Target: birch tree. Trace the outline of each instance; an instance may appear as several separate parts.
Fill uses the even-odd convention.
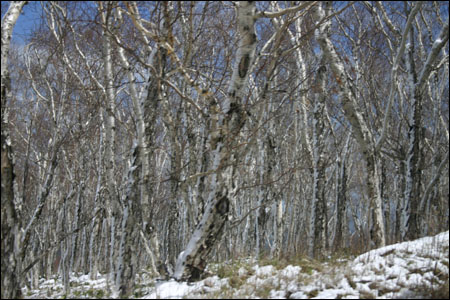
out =
[[[18,249],[20,236],[19,231],[21,227],[20,216],[20,203],[17,203],[16,193],[14,190],[15,181],[14,164],[14,154],[11,144],[8,116],[9,111],[8,106],[12,96],[11,91],[11,82],[8,64],[10,45],[13,29],[22,10],[27,1],[12,1],[2,19],[1,30],[1,112],[2,116],[1,129],[1,198],[2,207],[1,210],[2,227],[1,231],[2,249],[1,258],[2,256],[1,271],[2,275],[1,286],[1,294],[2,298],[17,298],[21,297],[20,281],[21,264],[20,257],[16,257]]]
[[[225,101],[223,105],[223,114],[216,113],[213,117],[212,134],[209,141],[212,154],[212,170],[217,173],[212,175],[209,194],[204,214],[185,250],[181,254],[177,262],[174,276],[177,280],[184,279],[195,279],[199,277],[206,266],[206,259],[212,248],[220,239],[223,233],[224,224],[227,219],[230,204],[229,195],[231,188],[226,185],[225,173],[233,170],[220,170],[224,168],[232,168],[231,155],[232,149],[236,143],[235,139],[239,136],[240,131],[245,122],[245,113],[242,106],[243,93],[254,58],[254,53],[256,45],[255,22],[255,11],[254,3],[239,3],[237,9],[238,31],[241,35],[236,56],[236,61]]]
[[[209,260],[221,262],[251,255],[259,259],[309,255],[320,259],[330,250],[357,253],[395,241],[436,233],[448,228],[448,178],[441,175],[448,173],[448,38],[447,3],[369,2],[330,3],[302,2],[295,4],[280,2],[114,2],[92,3],[51,1],[32,7],[42,11],[42,19],[24,36],[25,46],[11,44],[8,58],[3,37],[10,30],[13,1],[2,20],[2,296],[25,286],[35,288],[42,277],[60,276],[67,294],[71,288],[71,273],[83,272],[92,278],[105,273],[109,291],[124,297],[132,296],[140,272],[162,279],[193,280],[203,277]]]
[[[421,71],[417,73],[414,58],[415,44],[413,31],[410,32],[409,44],[407,46],[407,56],[406,61],[408,73],[408,82],[410,89],[410,93],[412,109],[409,118],[409,129],[408,133],[409,139],[406,168],[406,183],[403,213],[402,238],[410,240],[417,238],[420,232],[419,227],[420,222],[419,218],[420,212],[419,210],[421,197],[421,193],[420,188],[422,179],[419,168],[419,162],[421,157],[420,148],[422,138],[422,111],[423,99],[427,82],[433,67],[432,67],[443,47],[447,44],[449,37],[449,24],[447,19],[438,36],[434,42]]]
[[[375,150],[374,139],[362,114],[357,104],[355,92],[343,65],[336,52],[334,46],[327,35],[331,24],[329,21],[325,21],[319,28],[318,33],[316,37],[323,52],[325,59],[330,65],[332,71],[339,86],[343,110],[347,119],[352,126],[353,134],[359,145],[367,167],[367,184],[369,195],[369,199],[372,222],[370,233],[374,248],[385,245],[385,234],[382,207],[382,201],[380,191],[379,172],[378,168],[377,155],[378,150]],[[329,4],[325,10],[318,5],[315,11],[315,16],[318,23],[331,13],[326,13],[330,8]]]
[[[237,139],[246,120],[246,115],[243,105],[244,92],[247,87],[250,73],[255,57],[257,38],[255,30],[255,21],[260,17],[276,17],[291,12],[297,11],[310,5],[300,5],[277,12],[257,12],[254,3],[237,3],[237,26],[240,37],[236,54],[235,63],[227,92],[227,96],[222,104],[222,112],[212,116],[212,131],[209,142],[212,153],[211,168],[214,172],[211,177],[211,187],[203,216],[201,221],[194,232],[186,248],[179,256],[176,267],[174,277],[178,280],[183,278],[192,279],[198,278],[202,274],[206,264],[207,257],[215,244],[220,241],[229,210],[233,187],[228,184],[233,182],[228,176],[232,176],[236,158],[233,154],[233,149],[237,143]]]

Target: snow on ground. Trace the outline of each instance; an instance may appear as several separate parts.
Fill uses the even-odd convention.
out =
[[[282,266],[274,265],[259,266],[252,260],[212,265],[210,271],[216,275],[194,283],[170,281],[156,281],[145,274],[140,274],[133,297],[146,299],[159,298],[278,298],[302,299],[309,298],[323,299],[344,298],[414,298],[431,297],[430,293],[437,288],[444,286],[448,289],[449,271],[449,231],[430,237],[426,237],[410,242],[396,244],[370,251],[350,261],[339,261],[320,263],[303,258],[295,265]],[[69,295],[64,294],[63,286],[60,279],[41,280],[39,290],[22,289],[26,298],[98,298],[117,297],[117,292],[109,290],[106,277],[99,275],[97,280],[90,280],[86,274],[78,277],[71,277],[71,291]]]

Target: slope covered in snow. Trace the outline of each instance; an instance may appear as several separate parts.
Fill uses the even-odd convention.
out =
[[[142,273],[139,277],[134,297],[147,299],[156,298],[286,298],[294,299],[311,298],[408,298],[439,297],[448,296],[449,274],[449,231],[430,237],[426,237],[413,241],[396,244],[370,251],[351,260],[342,260],[319,263],[305,258],[298,260],[296,265],[281,265],[276,263],[262,266],[250,259],[227,263],[211,265],[210,272],[216,275],[194,283],[170,281],[156,281]],[[114,297],[118,293],[111,292],[104,277],[100,276],[97,281],[90,281],[87,275],[71,278],[71,293],[65,296],[60,279],[41,281],[39,290],[28,290],[24,288],[25,298],[95,298]]]

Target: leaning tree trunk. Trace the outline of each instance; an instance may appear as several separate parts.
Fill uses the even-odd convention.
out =
[[[316,38],[322,50],[324,59],[328,62],[332,72],[339,86],[344,113],[347,119],[352,126],[354,136],[360,147],[360,149],[365,160],[367,169],[367,183],[372,219],[372,226],[370,232],[372,247],[378,248],[385,245],[385,237],[383,216],[381,198],[379,188],[379,180],[377,170],[375,150],[373,143],[373,139],[366,122],[358,107],[350,82],[345,72],[343,63],[341,62],[331,41],[328,35],[331,24],[330,20],[322,23],[316,33]],[[314,11],[315,18],[317,22],[322,22],[327,15],[319,4]]]
[[[194,232],[185,250],[180,255],[177,261],[174,277],[178,280],[184,279],[193,280],[199,278],[206,265],[207,257],[213,248],[221,239],[228,214],[230,202],[230,192],[233,188],[227,185],[233,181],[224,179],[225,174],[233,174],[227,169],[233,167],[231,159],[234,146],[242,128],[245,122],[245,116],[241,102],[244,89],[247,83],[250,68],[254,59],[254,54],[256,47],[255,18],[256,11],[254,2],[239,2],[237,13],[238,30],[240,37],[235,66],[228,91],[228,96],[223,105],[223,114],[217,113],[213,115],[211,132],[209,140],[213,159],[209,169],[214,172],[211,176],[211,183],[205,211],[201,221]]]

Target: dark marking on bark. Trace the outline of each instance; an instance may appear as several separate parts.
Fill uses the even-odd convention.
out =
[[[250,57],[249,54],[247,54],[242,57],[240,62],[239,65],[239,75],[242,79],[243,78],[246,76],[249,66],[250,61]]]
[[[319,67],[318,71],[317,71],[319,75],[320,75],[326,72],[327,69],[325,65],[323,65]]]
[[[229,201],[227,197],[225,196],[223,196],[218,202],[215,207],[220,215],[223,216],[228,213],[229,209]]]
[[[240,110],[240,105],[237,103],[233,103],[235,102],[231,103],[230,104],[230,108],[228,112],[229,116],[230,115],[234,113],[238,113],[237,114],[239,113],[241,109]]]
[[[191,275],[189,279],[189,281],[195,281],[200,279],[203,272],[203,270],[194,266],[190,266],[191,268]]]

